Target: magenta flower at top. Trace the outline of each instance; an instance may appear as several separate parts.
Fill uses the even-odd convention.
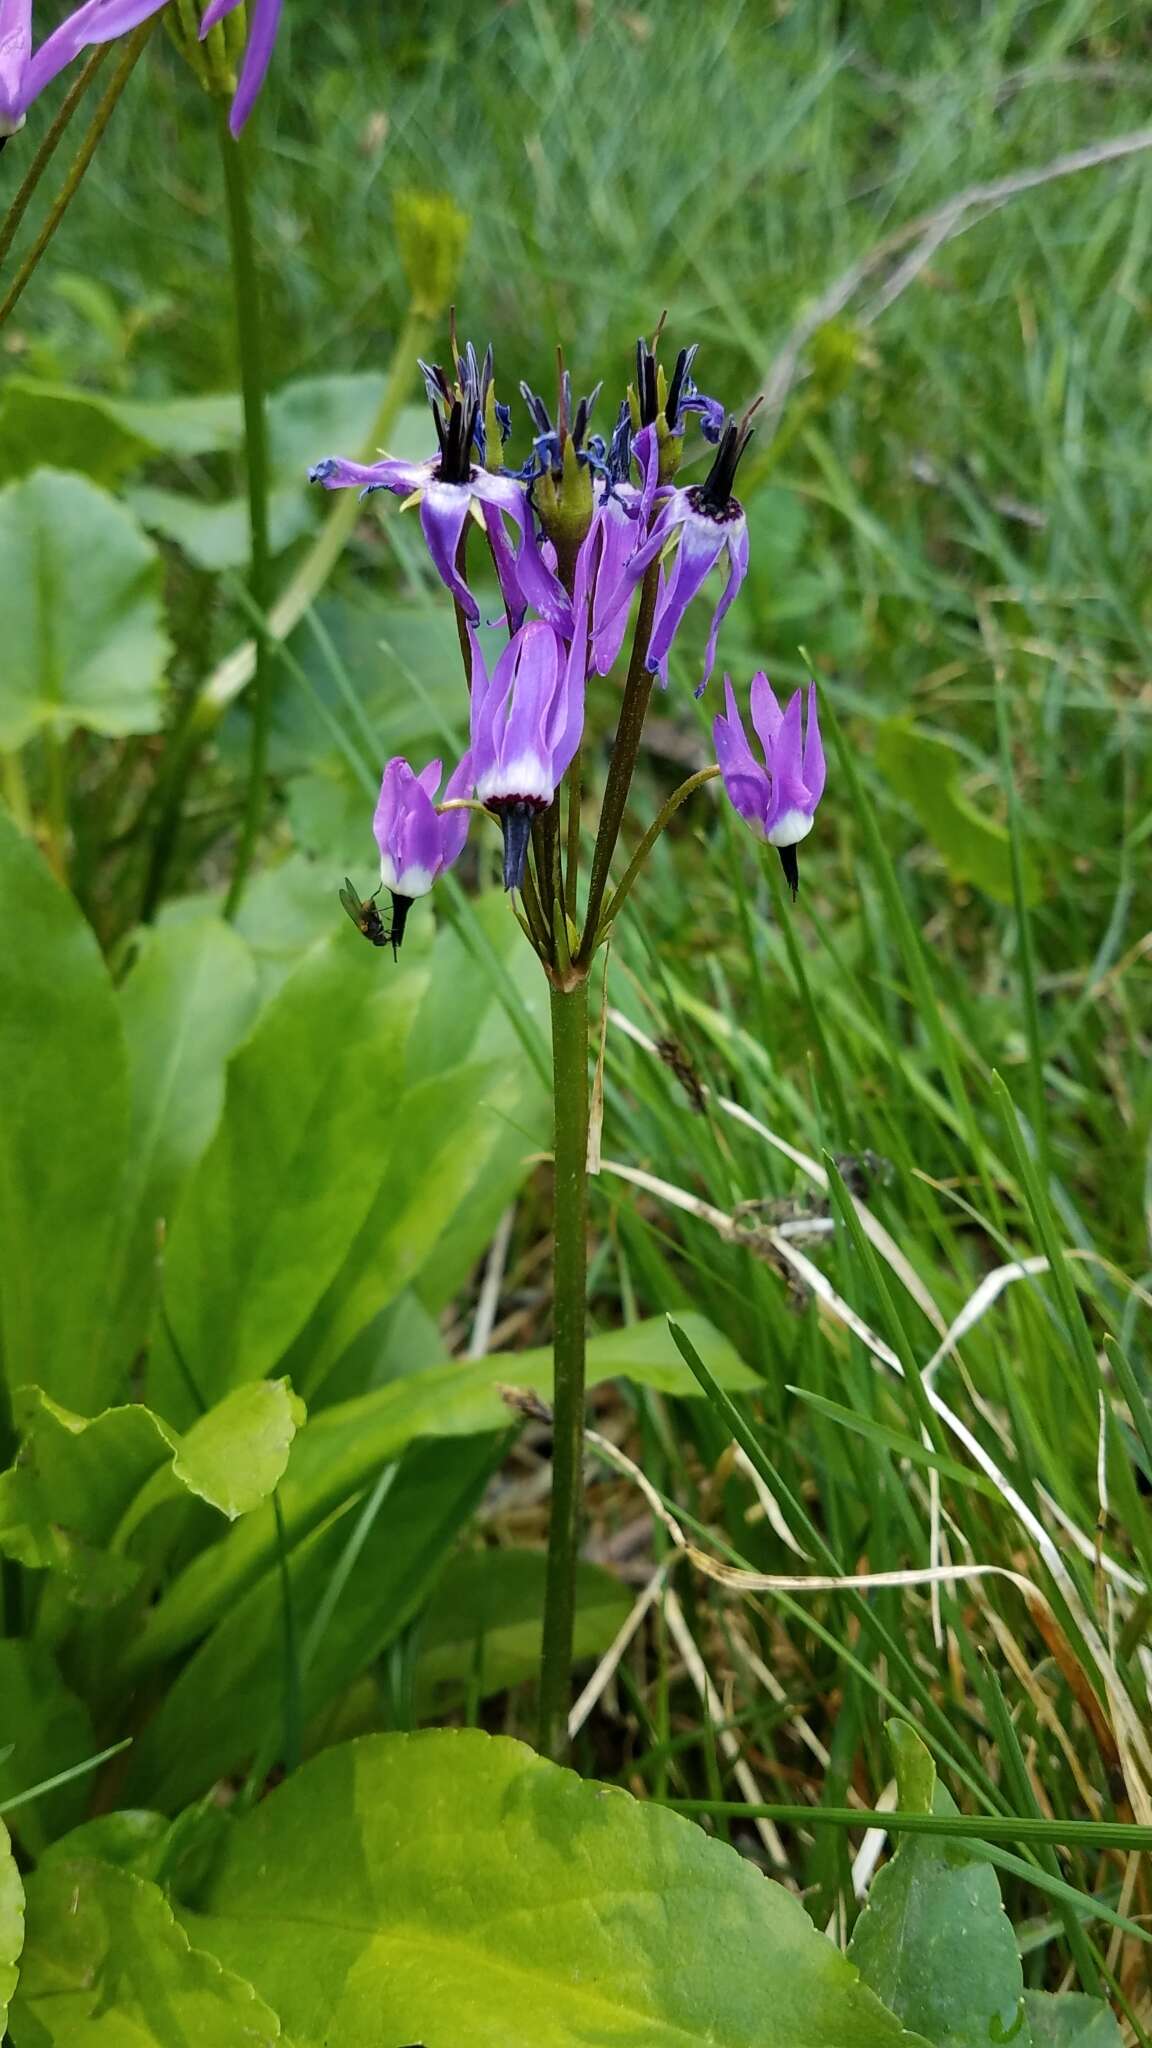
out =
[[[244,57],[230,114],[230,127],[234,136],[238,136],[248,118],[266,76],[280,23],[282,0],[251,0],[249,27]],[[210,0],[201,22],[200,34],[201,40],[239,4],[241,0]]]
[[[584,593],[578,586],[575,602],[575,627],[568,647],[549,623],[534,620],[521,627],[503,651],[489,676],[476,636],[472,636],[471,753],[477,798],[499,818],[504,836],[504,886],[509,890],[521,887],[533,817],[548,808],[580,744],[583,729],[588,610]]]
[[[725,677],[725,713],[715,716],[713,736],[725,790],[735,809],[757,836],[778,850],[786,878],[795,898],[798,887],[797,845],[811,832],[814,814],[825,787],[826,769],[818,722],[815,685],[809,684],[806,734],[802,722],[802,691],[796,691],[783,713],[763,671],[756,674],[750,688],[751,720],[764,752],[763,766],[748,743],[730,678]]]
[[[724,431],[710,472],[701,485],[670,489],[661,505],[649,536],[633,557],[627,575],[633,585],[641,579],[652,562],[675,550],[675,563],[658,598],[647,659],[650,674],[662,669],[690,602],[721,558],[727,555],[729,576],[714,610],[705,655],[704,672],[695,694],[701,694],[713,670],[719,627],[747,573],[749,553],[747,524],[742,504],[731,494],[737,468],[753,432],[747,415],[739,425],[730,420]]]
[[[108,42],[138,27],[165,4],[165,0],[88,0],[72,12],[33,54],[31,47],[31,0],[0,0],[0,142],[16,132],[23,124],[29,106],[52,80],[87,47]]]
[[[541,555],[523,480],[485,468],[486,445],[484,419],[492,377],[491,349],[480,365],[470,347],[457,357],[455,383],[436,365],[422,365],[439,446],[439,454],[419,463],[390,458],[366,465],[335,457],[324,458],[309,471],[309,480],[330,489],[359,487],[363,496],[380,488],[419,502],[422,528],[435,568],[472,626],[479,621],[479,607],[459,567],[458,553],[470,519],[477,521],[486,533],[513,631],[521,624],[530,603],[562,634],[572,631],[572,611],[565,591]],[[518,531],[518,544],[514,552],[503,524],[506,515]]]
[[[434,759],[418,776],[403,757],[393,757],[386,765],[372,825],[380,853],[382,884],[391,892],[393,912],[390,940],[394,949],[401,943],[409,909],[413,900],[430,892],[439,876],[458,859],[465,843],[471,814],[467,809],[437,812],[434,802],[442,774],[442,762]],[[472,758],[466,753],[446,785],[443,801],[468,797],[472,786]]]

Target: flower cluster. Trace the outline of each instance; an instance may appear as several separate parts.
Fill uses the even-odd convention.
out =
[[[504,459],[512,430],[511,409],[497,401],[492,353],[459,346],[453,326],[449,365],[421,363],[437,447],[424,461],[320,459],[309,479],[329,490],[386,491],[416,506],[431,560],[456,607],[470,690],[470,744],[445,793],[456,808],[436,814],[439,762],[417,776],[401,758],[387,763],[376,821],[382,880],[393,896],[393,944],[413,898],[425,893],[463,848],[470,809],[490,812],[504,832],[504,886],[524,896],[530,934],[547,961],[561,922],[567,958],[575,906],[572,873],[561,879],[555,807],[559,787],[582,747],[587,684],[614,668],[633,614],[637,622],[616,754],[621,756],[626,719],[638,738],[651,682],[667,683],[669,658],[689,608],[715,568],[725,572],[713,602],[698,696],[713,673],[720,627],[748,572],[748,522],[735,490],[737,472],[754,430],[750,413],[738,422],[693,382],[694,348],[681,350],[666,377],[654,344],[638,343],[635,377],[606,437],[592,430],[600,386],[576,401],[562,362],[555,408],[521,383],[531,429],[530,453],[518,465]],[[751,752],[730,680],[725,683],[726,712],[713,725],[720,775],[733,806],[760,839],[778,850],[794,894],[797,886],[796,846],[809,831],[825,780],[814,688],[809,691],[806,736],[799,692],[783,713],[762,673],[751,684],[751,715],[764,752],[763,764]],[[478,555],[488,557],[499,584],[507,638],[491,665],[479,640],[480,607],[471,582]],[[695,420],[715,452],[702,482],[677,483],[688,421]],[[614,830],[597,883],[595,862],[584,953],[594,949]]]
[[[32,52],[32,0],[0,0],[0,141],[15,133],[23,124],[28,108],[53,79],[86,48],[113,41],[138,27],[160,11],[168,0],[85,0]],[[279,25],[283,0],[252,0],[248,38],[231,115],[232,132],[238,133],[250,113],[268,68]],[[238,6],[241,0],[210,0],[199,29],[202,38]]]

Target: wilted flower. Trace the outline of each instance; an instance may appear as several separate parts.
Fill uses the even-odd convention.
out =
[[[634,586],[628,573],[635,554],[645,538],[659,471],[659,445],[651,426],[634,435],[628,400],[624,400],[602,464],[603,488],[595,509],[593,523],[582,548],[582,567],[591,591],[592,668],[597,674],[608,675],[617,658],[624,635]],[[637,486],[631,475],[634,461],[639,465],[643,482]]]
[[[47,85],[86,48],[111,41],[139,26],[165,4],[165,0],[86,0],[31,54],[31,0],[0,0],[0,141],[21,128],[28,108]]]
[[[419,463],[390,458],[368,465],[327,456],[311,468],[308,479],[330,489],[358,486],[364,495],[381,488],[419,502],[422,529],[436,570],[472,625],[479,621],[479,608],[457,561],[469,519],[477,520],[488,537],[510,622],[517,627],[531,603],[563,633],[571,629],[571,608],[563,588],[541,558],[523,482],[484,467],[494,426],[498,439],[504,430],[503,409],[494,405],[491,349],[480,365],[470,344],[463,355],[456,354],[454,382],[437,365],[422,365],[439,446],[439,454]],[[520,537],[514,554],[504,527],[504,514],[512,520]]]
[[[747,415],[739,425],[729,420],[707,478],[699,485],[669,490],[648,538],[633,557],[628,573],[632,585],[639,581],[650,565],[667,551],[676,550],[675,565],[657,602],[646,662],[650,674],[662,669],[689,603],[723,555],[728,555],[728,579],[714,611],[705,654],[704,671],[696,695],[702,692],[713,669],[719,627],[746,576],[749,554],[747,523],[741,502],[731,494],[736,470],[753,432]]]
[[[234,136],[240,133],[252,110],[268,69],[280,22],[282,0],[249,0],[249,26],[244,58],[230,114],[230,127]],[[202,40],[239,4],[241,0],[210,0],[201,22],[200,35]]]
[[[583,729],[586,655],[586,599],[578,590],[574,633],[568,648],[550,624],[535,620],[521,627],[506,646],[489,677],[478,642],[472,635],[471,752],[477,798],[499,818],[504,836],[504,884],[506,889],[521,888],[533,817],[548,808],[580,744]]]
[[[717,714],[713,724],[714,743],[725,789],[735,809],[759,838],[777,849],[793,897],[798,889],[797,845],[808,835],[825,785],[826,767],[819,730],[815,685],[809,684],[806,734],[802,726],[802,692],[797,689],[783,713],[764,672],[755,674],[750,691],[751,720],[764,752],[763,767],[749,746],[730,678],[725,677],[725,714]]]
[[[669,434],[682,436],[687,414],[699,414],[704,437],[714,444],[720,441],[726,417],[725,409],[720,401],[700,393],[690,373],[700,344],[684,348],[678,352],[671,379],[667,381],[656,357],[655,344],[650,348],[642,338],[636,344],[636,382],[632,392],[636,426],[654,426],[662,442]]]
[[[437,812],[434,801],[442,776],[442,762],[434,759],[418,776],[403,757],[391,758],[385,768],[372,825],[381,856],[381,881],[391,892],[393,908],[391,944],[400,945],[411,901],[430,892],[439,876],[459,858],[467,836],[470,814],[467,809]],[[469,796],[472,783],[472,758],[466,753],[446,785],[443,802]]]

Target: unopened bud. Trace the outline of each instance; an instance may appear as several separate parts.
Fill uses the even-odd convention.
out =
[[[447,194],[430,194],[409,190],[397,193],[394,204],[394,223],[396,239],[414,311],[427,319],[438,319],[454,298],[470,227],[470,219]]]

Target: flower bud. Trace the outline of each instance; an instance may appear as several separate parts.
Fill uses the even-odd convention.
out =
[[[406,189],[396,194],[393,210],[395,236],[414,311],[427,319],[438,319],[454,297],[471,225],[469,218],[447,194],[430,194]]]

